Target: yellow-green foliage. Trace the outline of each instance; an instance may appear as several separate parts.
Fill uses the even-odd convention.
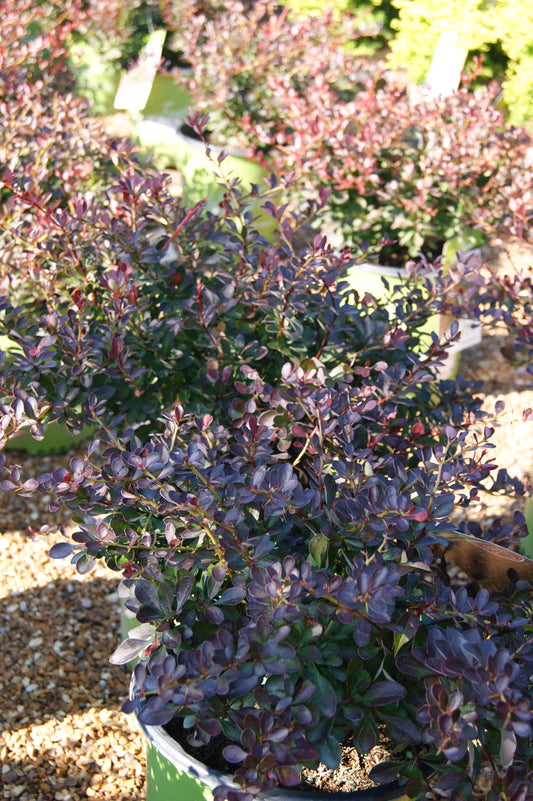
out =
[[[362,10],[367,9],[375,13],[381,6],[388,5],[382,0],[286,0],[285,5],[298,14],[306,14],[310,15],[322,13],[325,9],[329,8],[341,12],[349,9],[354,10]]]
[[[392,6],[392,0],[285,0],[283,5],[289,8],[293,14],[300,15],[316,16],[322,14],[326,9],[332,10],[335,16],[351,13],[362,30],[366,29],[369,31],[366,42],[362,36],[357,42],[356,47],[358,54],[363,55],[372,53],[384,47],[392,35],[391,20],[398,13]]]
[[[503,83],[504,95],[504,100],[509,112],[510,121],[516,125],[524,125],[533,122],[533,3],[520,0],[501,0],[502,10],[499,22],[502,45],[510,60],[509,66]]]
[[[414,0],[392,0],[399,13],[399,18],[393,22],[392,27],[398,32],[390,43],[391,59],[395,66],[406,67],[413,78],[421,82],[426,77],[437,42],[441,31],[452,30],[457,33],[460,45],[464,45],[469,50],[482,48],[485,43],[492,41],[491,24],[488,20],[488,12],[481,12],[482,0]]]
[[[513,64],[512,69],[507,72],[506,78],[503,83],[504,95],[504,103],[507,108],[510,122],[515,125],[531,126],[533,119],[533,55],[529,53],[529,56],[525,57]]]
[[[375,21],[388,25],[388,18],[391,13],[391,0],[287,0],[282,4],[289,8],[296,14],[320,14],[326,9],[332,9],[336,12],[351,11],[363,15],[366,13],[374,18]]]
[[[347,0],[331,0],[331,2],[325,2],[325,0],[289,0],[283,4],[290,8],[295,14],[302,15],[317,15],[323,12],[325,8],[332,8],[336,11],[344,11],[347,7]]]
[[[494,74],[492,77],[503,81],[505,100],[511,122],[515,124],[524,124],[533,120],[533,4],[522,0],[493,0],[489,3],[483,0],[391,0],[400,13],[398,19],[392,21],[391,25],[397,32],[390,44],[392,65],[405,67],[414,80],[422,82],[426,77],[440,33],[446,29],[457,32],[460,44],[470,51],[486,51],[490,45],[498,43],[509,60],[505,75]]]

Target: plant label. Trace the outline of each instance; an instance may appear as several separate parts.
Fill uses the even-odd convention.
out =
[[[457,33],[449,30],[441,32],[425,83],[426,87],[436,96],[453,94],[459,87],[461,75],[468,52],[468,50],[459,44]]]
[[[466,349],[473,347],[481,342],[482,337],[480,324],[477,320],[466,318],[460,318],[456,320],[459,326],[459,330],[461,335],[459,340],[452,345],[449,353],[454,354]],[[441,315],[439,328],[441,337],[449,332],[450,326],[454,320],[453,316]]]
[[[166,33],[164,30],[156,30],[149,37],[136,63],[121,78],[114,101],[114,108],[118,109],[139,112],[146,106],[161,59],[162,50]]]

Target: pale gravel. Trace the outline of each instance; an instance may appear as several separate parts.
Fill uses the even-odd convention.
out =
[[[467,515],[479,514],[479,523],[486,525],[498,518],[510,521],[515,510],[523,513],[527,496],[533,493],[533,422],[522,419],[524,410],[533,408],[533,377],[524,367],[512,368],[502,355],[501,350],[505,343],[505,336],[500,333],[488,333],[478,346],[462,353],[459,370],[463,376],[484,381],[483,404],[482,408],[493,414],[497,401],[503,401],[505,410],[497,416],[497,424],[491,440],[494,446],[490,454],[496,464],[507,469],[510,475],[521,480],[526,488],[526,494],[522,497],[501,497],[485,494],[467,510]]]
[[[145,769],[144,742],[133,717],[120,713],[120,706],[128,692],[128,671],[107,664],[108,656],[120,641],[117,589],[118,577],[101,566],[85,576],[76,575],[68,560],[54,561],[47,556],[50,546],[57,536],[45,537],[29,535],[20,529],[7,529],[4,516],[0,538],[0,629],[2,640],[0,652],[0,798],[24,801],[77,801],[88,798],[122,801],[140,801],[144,796]]]
[[[106,660],[120,640],[117,592],[118,576],[100,565],[86,576],[77,575],[68,560],[52,560],[47,556],[50,546],[60,536],[31,533],[45,523],[60,522],[46,511],[47,498],[29,501],[0,493],[0,635],[0,798],[22,801],[80,801],[84,799],[105,799],[109,801],[142,801],[145,790],[145,744],[132,716],[119,712],[128,690],[128,670],[108,665]],[[522,408],[533,407],[533,378],[523,370],[511,370],[498,352],[505,339],[496,335],[485,338],[480,346],[461,354],[460,373],[488,381],[484,402],[489,410],[499,398],[506,402],[506,412],[496,433],[495,460],[521,479],[533,478],[533,424],[521,421]],[[498,517],[509,520],[515,510],[523,509],[524,499],[495,499],[483,498],[468,511],[484,524]],[[70,456],[46,458],[13,454],[13,459],[25,464],[28,473],[46,471],[53,465],[67,464]]]

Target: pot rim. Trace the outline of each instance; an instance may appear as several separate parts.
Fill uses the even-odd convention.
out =
[[[371,262],[363,262],[354,265],[350,269],[354,272],[361,272],[369,274],[384,276],[388,278],[405,280],[407,274],[405,267],[385,265]]]
[[[406,276],[406,268],[403,266],[394,266],[368,261],[364,261],[354,265],[350,269],[354,271],[358,271],[370,274],[379,275],[393,279],[395,278],[404,280]],[[480,259],[482,254],[480,246],[469,246],[462,249],[457,250],[455,256],[459,253],[464,257],[470,257],[474,255],[479,255]],[[424,275],[437,275],[438,271],[436,269],[425,271]],[[414,259],[409,258],[406,261]]]
[[[212,789],[221,784],[233,788],[237,788],[230,775],[209,767],[185,751],[179,743],[169,735],[162,726],[153,726],[142,723],[137,716],[137,723],[150,744],[154,748],[175,767],[202,782]],[[408,801],[408,797],[403,793],[399,782],[396,780],[389,783],[370,788],[347,792],[315,792],[311,791],[307,792],[278,788],[258,796],[258,801],[307,801],[331,801],[335,800],[340,801]]]

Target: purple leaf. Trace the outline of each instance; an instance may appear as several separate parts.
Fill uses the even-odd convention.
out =
[[[83,575],[88,573],[94,566],[97,560],[83,553],[81,553],[74,557],[77,571],[78,572]]]
[[[18,485],[8,480],[4,480],[0,481],[0,488],[2,491],[9,492],[18,488]]]
[[[245,598],[246,594],[243,588],[237,587],[232,587],[224,591],[220,598],[216,602],[217,605],[236,605],[240,603]]]
[[[174,707],[170,705],[160,708],[151,708],[148,703],[137,715],[139,721],[142,723],[154,726],[162,726],[169,722],[174,716]]]
[[[150,582],[143,580],[140,581],[135,584],[135,597],[141,604],[153,607],[158,610],[159,606],[159,600],[156,588]]]
[[[119,645],[111,655],[109,658],[109,663],[116,665],[121,665],[126,664],[140,655],[148,645],[147,640],[131,639],[126,640]]]
[[[194,584],[193,579],[189,576],[187,576],[182,579],[179,582],[176,589],[176,611],[179,612],[185,603],[191,595]]]
[[[406,688],[394,681],[384,681],[375,683],[362,695],[362,701],[368,706],[380,706],[395,702],[405,697],[407,693]]]
[[[298,771],[295,767],[286,765],[277,768],[276,773],[278,777],[281,784],[289,787],[293,786],[297,786],[300,782],[300,775]]]
[[[232,764],[241,762],[246,758],[247,754],[243,749],[236,745],[229,745],[224,748],[222,752],[225,760]]]
[[[50,550],[49,553],[50,558],[55,559],[62,559],[67,557],[71,555],[73,551],[73,544],[66,542],[61,542],[53,545]]]
[[[394,781],[398,775],[399,766],[398,762],[390,761],[386,760],[372,767],[369,773],[369,778],[378,783],[379,784],[385,784]]]

